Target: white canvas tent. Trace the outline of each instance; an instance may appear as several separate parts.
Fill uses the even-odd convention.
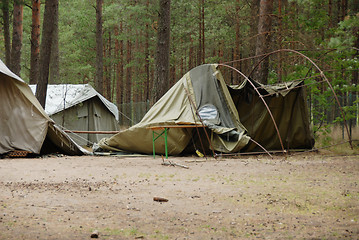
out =
[[[64,127],[65,129],[79,131],[118,131],[118,110],[117,106],[109,101],[100,94],[89,84],[59,84],[57,85],[48,85],[45,108],[45,112],[60,126]],[[98,142],[102,138],[108,136],[104,134],[82,133],[68,133],[70,137],[74,139],[79,145],[90,145],[94,142]],[[36,85],[29,85],[35,94],[36,89]]]
[[[71,155],[81,155],[86,151],[79,146],[69,138],[67,134],[62,131],[55,125],[54,121],[49,118],[27,84],[19,77],[10,71],[2,61],[0,60],[0,137],[0,154],[4,154],[13,151],[21,150],[37,154],[44,153],[60,152]]]

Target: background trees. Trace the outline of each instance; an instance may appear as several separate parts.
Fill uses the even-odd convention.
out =
[[[252,68],[259,59],[254,57],[256,53],[256,42],[262,36],[266,36],[266,43],[257,46],[267,48],[257,52],[259,54],[283,48],[299,50],[319,64],[340,94],[344,105],[355,105],[358,89],[358,51],[352,47],[358,48],[358,1],[352,0],[261,0],[247,0],[195,1],[177,0],[171,2],[171,21],[168,89],[190,69],[202,63],[228,62],[247,75],[252,72]],[[96,73],[102,69],[103,95],[117,104],[126,117],[132,119],[139,108],[130,103],[150,101],[150,91],[154,88],[155,70],[155,58],[157,46],[157,35],[160,25],[158,17],[159,1],[139,0],[103,1],[102,10],[102,40],[103,68],[97,61],[96,54],[100,54],[96,34],[96,17],[97,1],[76,0],[59,2],[58,37],[58,83],[89,83],[95,86]],[[269,57],[264,68],[267,83],[282,82],[312,76],[316,74],[308,63],[296,55],[288,53],[281,53]],[[30,80],[31,33],[32,13],[30,0],[24,0],[22,4],[23,8],[23,36],[20,62],[22,79]],[[0,58],[7,61],[11,34],[16,29],[9,23],[14,16],[14,1],[4,0],[1,3],[1,29]],[[313,119],[334,118],[334,110],[322,111],[318,116],[316,110],[332,103],[325,85],[316,84],[308,89],[311,104],[319,107],[312,107]],[[243,79],[229,69],[221,69],[228,84],[239,84]],[[260,14],[260,10],[264,3],[271,3],[269,14]],[[262,20],[271,28],[257,32]],[[125,110],[125,104],[130,104],[129,109]],[[305,82],[316,81],[314,77]],[[254,73],[253,79],[260,80]],[[353,121],[359,118],[354,114]],[[168,87],[163,87],[164,93]],[[265,15],[268,19],[261,19]]]

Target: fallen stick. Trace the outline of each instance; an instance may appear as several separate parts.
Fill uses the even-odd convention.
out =
[[[169,161],[165,161],[162,155],[162,159],[163,161],[161,165],[168,166],[176,166],[181,167],[187,169],[189,169],[189,167],[185,165],[180,164],[173,162]]]
[[[169,166],[176,166],[181,167],[187,169],[189,169],[189,167],[185,165],[179,164],[173,162],[167,161],[169,162],[164,162],[160,165]]]
[[[154,197],[153,200],[159,202],[168,202],[168,199],[160,197]]]

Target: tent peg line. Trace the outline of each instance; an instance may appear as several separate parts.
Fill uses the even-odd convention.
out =
[[[121,131],[93,131],[77,130],[63,130],[67,133],[78,133],[93,134],[116,134],[120,132]]]

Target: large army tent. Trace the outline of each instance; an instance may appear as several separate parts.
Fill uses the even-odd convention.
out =
[[[81,132],[98,131],[118,131],[118,111],[117,106],[109,101],[100,94],[89,84],[59,84],[57,85],[48,85],[45,107],[45,112],[55,121],[57,125],[61,126],[69,130],[73,130]],[[82,146],[96,142],[109,135],[94,133],[74,133],[70,132],[67,134]],[[36,85],[29,85],[34,93],[36,90]]]
[[[0,59],[0,149],[0,154],[4,154],[8,152],[20,150],[38,154],[43,153],[48,153],[59,152],[71,155],[81,155],[86,151],[79,146],[74,142],[62,131],[55,125],[54,121],[49,118],[27,84],[19,77],[10,71]]]
[[[201,127],[198,132],[193,128],[169,128],[167,140],[168,144],[168,153],[174,155],[195,149],[201,149],[202,144],[207,152],[211,148],[215,152],[231,153],[246,151],[262,150],[257,143],[268,150],[282,150],[274,124],[264,104],[248,80],[243,82],[240,86],[227,86],[216,64],[207,64],[196,67],[187,73],[157,102],[153,106],[139,123],[109,138],[102,139],[99,143],[99,149],[103,150],[137,152],[150,154],[153,150],[152,145],[152,132],[148,127],[159,126],[194,124],[205,124],[208,134],[208,138]],[[305,102],[304,89],[300,87],[301,82],[293,82],[275,86],[263,86],[255,83],[262,95],[269,95],[264,98],[272,113],[279,130],[285,148],[312,148],[314,143]],[[158,138],[155,142],[156,153],[163,154],[165,150],[163,138]],[[199,143],[198,139],[202,139],[203,144]]]

